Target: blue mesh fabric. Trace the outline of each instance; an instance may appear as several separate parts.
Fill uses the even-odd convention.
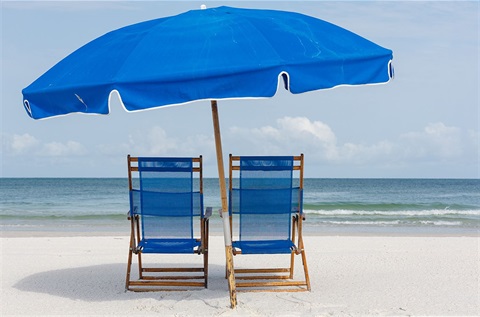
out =
[[[191,253],[193,249],[199,245],[200,243],[193,239],[150,239],[146,240],[142,240],[139,244],[142,249],[142,253]]]
[[[234,245],[241,248],[243,253],[288,253],[293,244],[291,240],[291,218],[293,213],[301,209],[301,192],[298,187],[294,187],[293,178],[293,172],[294,162],[293,157],[240,157],[240,179],[230,193],[230,213],[239,215],[239,241]]]
[[[290,240],[259,240],[255,241],[241,241],[233,242],[233,247],[241,249],[243,254],[289,254],[294,246],[293,242]]]
[[[193,237],[193,218],[202,215],[203,207],[203,198],[198,187],[199,180],[193,177],[193,164],[191,158],[138,158],[139,184],[139,189],[132,190],[130,196],[134,212],[140,215],[141,219],[142,241],[140,245],[144,248],[142,252],[164,252],[177,251],[173,253],[192,252],[193,247],[198,245]]]
[[[132,216],[136,214],[140,214],[141,206],[140,192],[138,189],[134,189],[130,191],[130,207],[131,205],[130,212],[130,216]]]

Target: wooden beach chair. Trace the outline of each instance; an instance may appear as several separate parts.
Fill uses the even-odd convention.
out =
[[[302,223],[304,219],[303,208],[303,153],[299,156],[236,156],[230,155],[229,182],[229,212],[233,251],[233,255],[252,255],[252,259],[247,263],[256,263],[255,258],[260,255],[281,254],[287,255],[289,261],[281,267],[276,266],[265,268],[234,268],[237,291],[310,291],[310,285],[302,232]],[[295,259],[296,254],[302,258],[304,278],[300,280],[293,280]]]
[[[162,158],[132,157],[128,155],[128,171],[130,202],[129,218],[131,222],[131,230],[126,279],[126,289],[134,291],[181,290],[199,287],[206,288],[208,280],[208,256],[209,214],[204,213],[203,198],[202,157],[188,158]],[[167,267],[158,264],[146,266],[147,253],[148,259],[166,257],[165,254],[194,254],[203,255],[203,263],[193,267]],[[137,255],[138,271],[138,278],[133,280],[131,272],[133,255]]]

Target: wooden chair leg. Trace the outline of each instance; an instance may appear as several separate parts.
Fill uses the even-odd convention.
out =
[[[296,215],[292,217],[292,237],[291,241],[295,241],[296,237],[296,227],[298,224],[298,216]],[[290,264],[290,273],[289,278],[292,279],[293,279],[294,271],[295,255],[296,251],[292,251],[291,255]]]
[[[125,290],[128,290],[130,286],[130,273],[132,266],[132,255],[133,251],[132,253],[131,249],[128,255],[127,273],[127,275],[125,283]]]
[[[294,273],[295,255],[295,251],[292,251],[290,259],[290,271],[289,278],[292,279],[293,279]]]
[[[309,291],[311,290],[309,276],[307,263],[305,251],[303,249],[301,253],[302,259],[302,261],[304,269],[305,279],[307,286],[307,290]]]
[[[138,257],[138,263],[139,275],[139,279],[143,279],[143,272],[142,259],[142,255],[140,251],[137,255]]]
[[[209,221],[207,218],[204,222],[205,226],[203,241],[204,245],[203,255],[204,265],[204,274],[205,284],[205,288],[208,288],[208,263],[209,235]]]
[[[203,253],[204,261],[204,278],[205,288],[208,288],[208,251],[205,251],[204,255]]]
[[[131,241],[130,245],[128,258],[127,267],[126,280],[125,289],[128,290],[130,285],[131,266],[132,264],[133,250],[132,243]]]

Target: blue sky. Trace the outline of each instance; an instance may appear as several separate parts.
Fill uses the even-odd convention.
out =
[[[64,57],[87,42],[111,30],[135,23],[199,8],[203,2],[209,8],[221,5],[288,10],[308,14],[342,26],[394,51],[395,80],[385,85],[338,88],[296,95],[280,90],[272,99],[221,101],[219,105],[224,154],[263,155],[306,154],[306,177],[347,177],[480,178],[479,163],[479,3],[475,1],[454,2],[388,1],[373,2],[281,1],[213,1],[79,2],[61,1],[45,2],[1,1],[1,40],[1,177],[126,177],[126,155],[161,156],[183,156],[204,155],[206,177],[216,177],[216,164],[210,104],[204,101],[181,106],[136,113],[126,113],[118,102],[112,101],[110,116],[73,115],[38,121],[30,119],[23,108],[21,90]]]

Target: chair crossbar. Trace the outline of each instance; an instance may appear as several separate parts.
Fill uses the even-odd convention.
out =
[[[242,156],[231,155],[231,157],[230,155],[232,161],[238,161],[240,160]],[[302,155],[297,155],[299,156],[293,156],[294,161],[298,161],[302,160]]]
[[[277,282],[244,282],[236,283],[236,286],[241,288],[242,287],[269,287],[294,286],[306,286],[308,285],[304,282],[290,281],[281,281]]]
[[[197,163],[201,162],[201,158],[197,157],[193,157],[192,160],[194,162],[199,162]],[[133,162],[138,162],[138,157],[130,157],[130,161]]]
[[[290,276],[288,275],[275,275],[263,276],[257,275],[259,276],[236,276],[236,279],[239,280],[269,280],[286,279],[290,279]]]
[[[240,273],[238,274],[247,273],[273,273],[286,272],[290,272],[290,269],[288,268],[266,268],[264,269],[235,269],[235,273]]]
[[[255,289],[251,289],[246,288],[242,289],[238,289],[237,292],[305,292],[310,290],[306,288],[273,288],[267,289],[269,288]]]
[[[232,170],[237,171],[239,171],[241,169],[240,166],[232,166]],[[293,170],[299,170],[302,168],[299,166],[293,166]]]
[[[143,267],[142,272],[202,272],[205,270],[202,268],[144,268]]]
[[[150,287],[146,288],[138,287],[129,287],[129,291],[131,291],[139,293],[144,292],[142,293],[153,292],[173,292],[188,291],[192,289],[190,288],[172,288],[170,285],[170,288],[164,288]]]
[[[131,171],[136,172],[140,171],[139,170],[138,167],[133,167],[132,166]],[[193,172],[200,172],[200,169],[197,167],[193,167]]]
[[[203,287],[205,286],[203,282],[188,282],[168,281],[155,281],[148,280],[144,281],[131,281],[130,284],[132,286],[162,286],[181,287]]]
[[[203,276],[143,276],[143,280],[186,280],[198,279],[202,279],[206,278],[202,275]]]

